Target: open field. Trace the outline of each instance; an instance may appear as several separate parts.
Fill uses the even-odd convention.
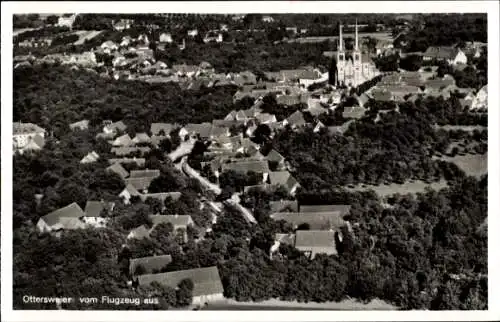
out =
[[[386,197],[397,193],[402,194],[414,194],[420,192],[424,192],[426,188],[430,188],[434,190],[440,190],[448,186],[447,182],[443,180],[436,182],[428,183],[418,180],[411,182],[407,182],[403,184],[392,183],[388,185],[382,184],[377,186],[373,185],[357,185],[353,188],[345,187],[344,188],[349,191],[362,191],[373,190],[381,197]]]
[[[339,37],[337,36],[318,36],[316,37],[304,37],[293,39],[291,39],[287,42],[292,43],[296,42],[301,43],[313,43],[322,42],[326,40],[331,41],[337,41]],[[391,33],[386,32],[364,33],[360,32],[359,35],[360,38],[366,37],[370,37],[382,41],[393,41],[393,37],[392,37]],[[344,33],[343,36],[345,38],[355,38],[355,33]]]
[[[471,176],[480,177],[488,172],[487,161],[488,157],[487,153],[483,155],[475,154],[474,155],[470,154],[461,156],[462,155],[457,155],[453,157],[446,156],[438,157],[433,157],[433,158],[445,161],[454,163],[467,174]]]
[[[82,31],[77,31],[73,33],[77,35],[81,38],[75,42],[74,41],[74,45],[81,45],[86,41],[84,40],[89,40],[95,37],[101,33],[103,31],[88,31],[80,30]]]
[[[442,126],[436,125],[433,127],[436,129],[442,129],[448,131],[456,131],[460,130],[470,132],[474,132],[472,131],[477,130],[482,131],[487,130],[487,127],[486,126],[476,125],[471,126],[459,125],[446,125]]]
[[[273,299],[260,302],[240,302],[228,299],[220,303],[209,304],[201,310],[397,310],[398,308],[381,300],[376,299],[366,304],[351,299],[338,302],[333,302],[315,303],[317,302],[302,303],[295,301],[284,301],[276,299]]]

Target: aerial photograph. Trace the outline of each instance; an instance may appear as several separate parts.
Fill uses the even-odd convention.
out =
[[[488,310],[488,34],[486,13],[270,13],[192,14],[170,13],[30,13],[13,15],[13,124],[12,293],[13,310],[214,310]]]

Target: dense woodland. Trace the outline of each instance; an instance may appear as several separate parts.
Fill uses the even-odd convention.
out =
[[[409,32],[395,39],[395,47],[403,47],[406,52],[423,52],[430,46],[451,46],[457,44],[462,44],[467,41],[472,41],[487,42],[487,18],[485,14],[432,14],[423,16],[419,23],[413,24]],[[407,42],[408,46],[401,46],[401,42]]]

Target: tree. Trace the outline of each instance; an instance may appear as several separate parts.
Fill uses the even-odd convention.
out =
[[[46,21],[48,24],[55,25],[58,23],[58,16],[54,15],[49,15],[46,19]]]
[[[192,294],[194,287],[193,281],[190,279],[184,279],[179,282],[178,287],[176,292],[177,302],[177,306],[182,307],[189,306],[192,302]]]
[[[421,68],[422,64],[422,57],[417,55],[409,55],[409,56],[402,58],[401,58],[399,66],[403,69],[407,71],[417,71]]]

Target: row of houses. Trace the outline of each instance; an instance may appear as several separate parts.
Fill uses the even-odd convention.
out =
[[[349,222],[344,220],[344,217],[350,213],[351,205],[304,205],[298,206],[296,201],[289,202],[278,201],[270,203],[271,209],[276,211],[269,216],[276,221],[284,221],[292,226],[295,232],[287,234],[278,233],[275,237],[275,242],[270,250],[270,257],[279,252],[280,245],[285,244],[296,248],[310,258],[314,258],[317,254],[338,255],[338,248],[342,242],[344,233],[352,233]]]

